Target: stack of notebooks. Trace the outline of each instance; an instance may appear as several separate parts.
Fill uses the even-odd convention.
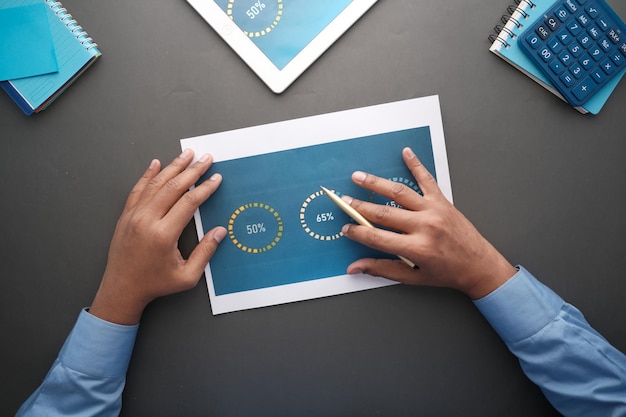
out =
[[[519,44],[522,42],[521,35],[526,28],[545,18],[545,13],[555,4],[555,0],[515,0],[515,4],[508,6],[507,14],[502,16],[502,24],[494,28],[495,34],[489,37],[491,44],[490,51],[499,56],[561,99],[565,100],[552,83],[535,63],[524,53]],[[620,74],[613,78],[581,106],[575,107],[580,113],[598,114],[619,82],[624,75],[625,69]],[[585,3],[579,0],[570,0],[580,3]]]
[[[60,2],[51,0],[0,0],[0,85],[27,115],[40,112],[46,108],[68,88],[83,72],[101,56],[98,47]]]

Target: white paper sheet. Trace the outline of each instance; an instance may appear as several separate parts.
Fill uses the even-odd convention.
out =
[[[439,101],[437,95],[241,129],[180,140],[182,148],[193,149],[197,158],[208,152],[214,156],[215,163],[207,175],[222,172],[225,178],[219,191],[195,213],[198,238],[217,224],[229,228],[229,234],[205,270],[213,315],[364,290],[395,284],[389,280],[362,275],[347,276],[345,270],[362,247],[337,233],[348,219],[317,193],[320,184],[359,198],[368,198],[368,194],[359,195],[351,183],[350,174],[354,168],[374,173],[405,169],[401,159],[401,147],[416,145],[426,155],[418,155],[435,176],[445,196],[452,202],[452,195]],[[416,187],[406,176],[393,174],[388,177]]]

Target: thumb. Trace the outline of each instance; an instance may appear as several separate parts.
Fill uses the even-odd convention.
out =
[[[203,272],[206,266],[217,250],[218,247],[221,242],[226,236],[227,232],[224,227],[216,227],[208,232],[207,232],[190,255],[185,266],[189,269],[189,276],[197,276],[199,278]]]
[[[347,269],[347,274],[355,274],[362,273],[374,276],[385,278],[402,283],[409,284],[415,284],[420,281],[420,270],[412,269],[400,260],[364,258],[356,261],[349,265]]]

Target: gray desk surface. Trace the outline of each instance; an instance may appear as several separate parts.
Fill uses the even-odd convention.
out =
[[[624,278],[626,190],[625,84],[621,83],[599,116],[582,116],[489,52],[486,38],[506,8],[507,0],[450,0],[444,1],[382,0],[284,93],[278,96],[270,92],[184,0],[146,0],[95,2],[64,0],[65,4],[100,45],[104,57],[46,111],[26,118],[6,95],[0,94],[1,262],[0,321],[3,388],[0,392],[0,415],[11,415],[42,380],[82,307],[90,304],[104,268],[109,240],[128,192],[153,157],[167,161],[179,152],[179,138],[433,94],[440,95],[455,203],[512,262],[521,263],[585,313],[589,321],[622,351],[626,351],[626,282]],[[551,416],[556,414],[468,299],[450,290],[399,286],[215,317],[211,315],[203,281],[194,290],[156,301],[145,311],[125,391],[123,416],[219,415],[224,416],[403,416]],[[191,224],[179,243],[187,254],[197,240]],[[611,1],[618,12],[626,17],[626,2]]]

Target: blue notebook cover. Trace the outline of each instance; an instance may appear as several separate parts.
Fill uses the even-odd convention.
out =
[[[0,0],[0,8],[15,7],[42,3],[46,5],[49,23],[55,49],[59,71],[48,74],[0,82],[1,86],[26,114],[31,115],[44,109],[69,87],[101,54],[94,42],[59,2],[51,0]]]
[[[542,19],[545,12],[556,2],[552,0],[521,0],[517,6],[511,6],[514,11],[491,45],[490,51],[494,53],[521,71],[558,97],[565,101],[561,95],[543,73],[525,54],[518,45],[519,37],[526,27],[531,25],[538,19]],[[582,113],[598,114],[619,82],[626,72],[626,67],[623,71],[600,90],[582,107],[575,108]]]

